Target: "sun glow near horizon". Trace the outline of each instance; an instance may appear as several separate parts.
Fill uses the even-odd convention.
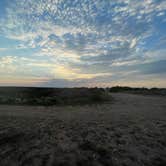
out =
[[[159,1],[153,0],[130,1],[126,0],[116,0],[111,1],[103,0],[71,0],[67,1],[63,0],[33,0],[29,1],[25,0],[0,0],[0,85],[19,86],[49,86],[53,87],[94,86],[103,86],[122,85],[152,87],[166,87],[166,2],[163,0]]]

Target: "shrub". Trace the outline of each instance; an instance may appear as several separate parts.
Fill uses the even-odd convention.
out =
[[[110,99],[109,98],[108,91],[105,90],[101,88],[13,88],[9,87],[11,88],[5,87],[7,88],[0,89],[0,94],[2,94],[0,100],[0,104],[12,104],[41,105],[67,105],[84,104],[102,102]]]

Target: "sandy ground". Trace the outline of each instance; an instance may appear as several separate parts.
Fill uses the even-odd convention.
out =
[[[112,103],[102,104],[103,105],[54,107],[7,106],[0,106],[0,166],[83,166],[159,166],[166,166],[166,98],[162,97],[127,94],[122,94],[118,93],[112,95],[114,99]]]

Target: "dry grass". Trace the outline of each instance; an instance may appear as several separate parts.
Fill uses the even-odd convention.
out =
[[[0,106],[0,166],[7,166],[64,166],[68,165],[75,166],[127,166],[138,166],[142,165],[153,166],[166,166],[166,112],[166,98],[124,94],[116,94],[112,94],[114,98],[114,103],[101,104],[93,105],[56,107],[4,106]]]

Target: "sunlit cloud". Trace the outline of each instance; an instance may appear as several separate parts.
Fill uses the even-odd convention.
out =
[[[111,84],[111,82],[120,82],[125,74],[130,81],[140,82],[126,74],[130,72],[134,76],[133,72],[138,71],[137,75],[142,76],[144,71],[142,68],[146,68],[147,64],[152,64],[158,73],[154,73],[159,76],[164,72],[165,68],[157,70],[156,65],[161,61],[165,62],[166,56],[166,51],[165,47],[166,41],[166,32],[164,27],[166,27],[166,1],[162,0],[158,1],[154,0],[135,0],[131,1],[127,0],[116,0],[111,1],[105,0],[51,0],[7,0],[8,2],[5,7],[5,12],[0,19],[0,44],[3,45],[0,49],[0,58],[1,62],[0,67],[3,78],[8,76],[29,78],[33,77],[37,78],[46,78],[52,80],[58,79],[65,80],[70,85],[71,81],[75,82],[75,86],[80,85],[77,80],[83,80],[88,81],[89,86],[91,81],[97,85],[103,85],[100,80],[102,76],[106,77],[105,84]],[[120,75],[117,79],[113,76]],[[9,40],[12,44],[12,48],[9,44]],[[95,82],[93,80],[97,78]]]

